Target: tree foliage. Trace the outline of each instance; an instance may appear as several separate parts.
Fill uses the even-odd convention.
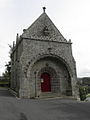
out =
[[[8,44],[10,49],[9,54],[10,60],[7,64],[6,62],[5,68],[6,66],[5,73],[4,71],[3,76],[6,83],[7,81],[9,86],[10,86],[11,74],[11,56],[13,47],[12,46]]]
[[[88,90],[87,86],[79,86],[80,99],[82,101],[84,101],[86,98],[87,92],[88,94]]]
[[[5,73],[4,71],[3,76],[6,82],[8,82],[10,86],[11,73],[11,61],[9,61],[5,66],[6,68]]]

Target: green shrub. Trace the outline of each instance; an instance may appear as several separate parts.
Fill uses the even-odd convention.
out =
[[[83,101],[86,99],[86,96],[88,92],[88,88],[85,86],[80,86],[79,89],[80,96],[80,100]]]
[[[90,97],[90,93],[86,95],[86,97]]]
[[[88,86],[88,93],[90,93],[90,86]]]

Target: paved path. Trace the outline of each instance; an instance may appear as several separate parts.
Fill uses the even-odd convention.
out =
[[[28,99],[18,99],[14,97],[10,94],[8,90],[0,90],[0,120],[90,120],[90,103],[86,102],[80,102],[72,100],[58,99],[49,99],[45,100],[45,99],[40,100]]]
[[[11,96],[15,97],[9,92],[8,88],[0,88],[0,97],[5,97],[3,96],[7,97],[5,96],[9,97],[13,97]]]

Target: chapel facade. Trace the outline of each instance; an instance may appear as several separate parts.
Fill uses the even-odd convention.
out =
[[[66,40],[48,16],[45,11],[45,7],[43,7],[43,12],[40,16],[28,29],[24,29],[22,34],[20,37],[17,33],[16,42],[16,44],[13,44],[13,47],[11,57],[12,61],[11,74],[11,89],[12,89],[17,92],[17,95],[21,98],[33,98],[42,97],[53,96],[51,97],[58,96],[71,96],[75,98],[77,98],[78,94],[77,85],[76,64],[72,54],[72,44],[70,40],[68,41]]]

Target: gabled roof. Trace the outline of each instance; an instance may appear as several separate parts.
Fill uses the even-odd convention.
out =
[[[26,38],[39,39],[44,40],[55,41],[62,42],[66,42],[66,40],[62,35],[59,30],[58,30],[54,24],[45,12],[43,12],[40,16],[28,29],[24,30],[24,34],[23,32],[22,37]]]

